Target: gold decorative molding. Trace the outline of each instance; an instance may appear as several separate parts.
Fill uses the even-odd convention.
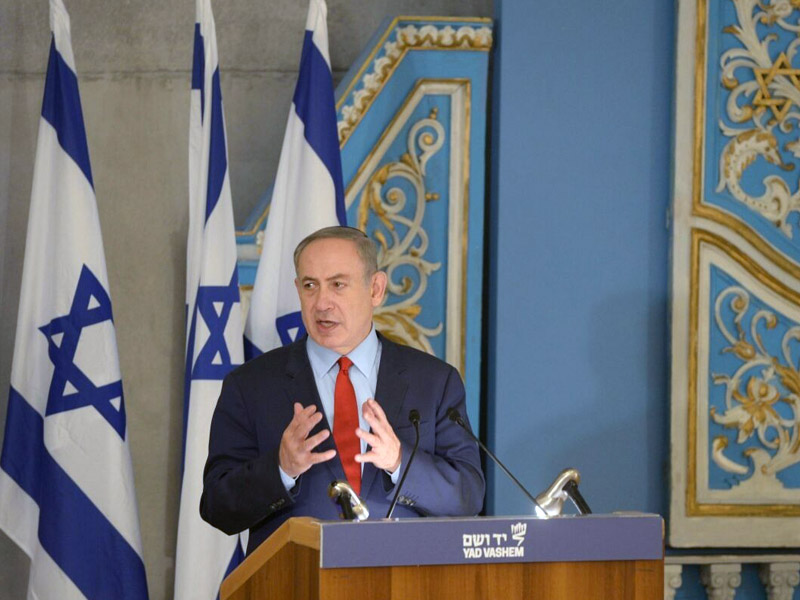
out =
[[[492,31],[489,27],[477,27],[464,25],[456,29],[448,25],[440,28],[431,24],[420,27],[408,25],[397,29],[397,39],[391,42],[385,41],[389,34],[395,30],[395,26],[390,28],[364,65],[371,65],[371,72],[364,74],[361,70],[341,98],[348,98],[356,81],[363,81],[363,87],[354,93],[351,104],[336,106],[341,111],[342,119],[338,123],[338,129],[340,148],[345,145],[349,137],[369,109],[375,99],[409,50],[463,50],[490,51],[493,42]],[[381,46],[385,49],[385,55],[377,59],[373,58]],[[476,22],[486,22],[481,19]]]
[[[444,128],[437,120],[437,112],[435,108],[428,117],[418,120],[410,129],[407,138],[407,151],[396,161],[385,164],[371,175],[362,193],[358,207],[358,228],[371,234],[378,243],[378,268],[386,272],[388,279],[386,298],[408,296],[391,304],[385,302],[375,310],[373,318],[378,329],[391,340],[434,354],[429,339],[443,331],[443,322],[432,328],[424,327],[416,321],[422,309],[419,303],[427,288],[428,277],[440,268],[442,263],[434,263],[424,258],[429,244],[429,236],[422,223],[427,203],[436,200],[438,196],[427,191],[425,181],[427,163],[443,146],[446,135]],[[413,216],[409,218],[401,213],[409,203],[409,198],[401,187],[395,186],[384,189],[389,180],[400,178],[411,184],[416,194],[410,199],[413,205]],[[418,279],[416,286],[409,275],[396,280],[395,270],[409,267],[416,272]],[[370,214],[374,215],[382,225],[369,232],[367,227]]]
[[[398,242],[389,238],[392,224],[386,222],[388,212],[379,197],[390,177],[404,176],[408,181],[414,180],[415,198],[423,206],[438,199],[438,193],[429,189],[424,180],[424,167],[430,156],[424,156],[449,134],[450,153],[449,176],[443,183],[448,186],[449,193],[447,241],[448,268],[447,272],[446,349],[444,358],[464,374],[466,362],[466,310],[470,147],[471,83],[466,78],[447,79],[420,79],[406,97],[348,185],[345,195],[347,204],[357,203],[358,227],[365,228],[369,214],[374,214],[387,232],[382,241],[376,237],[376,242],[382,250],[384,245],[395,247]],[[389,149],[424,98],[430,95],[451,97],[450,132],[436,132],[441,126],[437,110],[412,125],[406,141],[407,150],[397,160],[381,165]],[[376,311],[376,319],[383,334],[386,326],[393,328],[402,342],[430,352],[430,346],[425,344],[424,336],[407,322],[416,316],[410,313],[417,309],[402,306],[403,312],[388,304]],[[385,317],[378,314],[388,309],[397,313]],[[414,140],[415,135],[422,143],[417,151]],[[393,200],[388,196],[392,189],[386,191],[388,203]],[[426,127],[417,128],[423,121]]]
[[[238,237],[244,237],[258,234],[260,229],[262,229],[262,225],[268,216],[270,208],[270,204],[269,203],[250,230],[237,230],[234,234]],[[263,245],[258,239],[256,242],[260,252]]]
[[[693,229],[691,233],[691,251],[689,337],[688,415],[688,439],[686,505],[686,516],[800,516],[800,505],[792,504],[758,504],[702,503],[697,500],[697,411],[699,346],[698,340],[701,245],[708,245],[719,249],[732,260],[750,274],[766,288],[796,305],[800,305],[800,294],[774,278],[762,266],[731,243],[719,236],[705,230]]]
[[[775,264],[794,277],[800,279],[800,266],[781,252],[777,250],[750,226],[735,215],[704,202],[705,149],[705,109],[707,90],[707,78],[706,63],[707,53],[707,0],[697,0],[695,54],[694,99],[694,132],[692,180],[692,215],[720,224],[739,235]],[[787,65],[778,61],[765,71],[768,75],[770,71]],[[732,79],[722,82],[727,88],[736,82]],[[758,73],[754,69],[754,75],[758,81]],[[759,212],[757,207],[754,212]]]

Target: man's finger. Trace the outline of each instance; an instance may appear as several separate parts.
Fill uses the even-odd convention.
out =
[[[371,451],[361,454],[356,454],[354,457],[355,461],[360,463],[364,463],[368,462],[373,463],[379,458],[376,452],[371,450]]]
[[[309,464],[316,464],[330,460],[336,456],[336,450],[329,450],[324,452],[313,452],[309,453]]]
[[[308,412],[308,407],[304,407],[298,402],[293,403],[293,417],[286,429],[292,436],[294,431],[298,428],[299,424],[303,421],[303,417],[304,413]],[[313,405],[310,407],[314,408]]]
[[[385,414],[378,404],[374,400],[370,400],[364,404],[363,415],[373,432],[381,436],[387,436],[394,432],[386,417]]]
[[[296,433],[303,440],[310,432],[322,419],[322,412],[316,412],[307,416],[303,416],[299,417],[297,426]]]
[[[378,420],[385,422],[388,422],[384,411],[381,406],[376,400],[372,399],[368,399],[365,404],[373,411]]]
[[[310,437],[303,442],[303,449],[309,452],[315,448],[326,439],[330,436],[330,430],[325,429]]]
[[[361,439],[367,442],[368,445],[374,447],[380,444],[381,442],[380,438],[376,435],[370,432],[365,431],[359,428],[356,431],[356,435]]]

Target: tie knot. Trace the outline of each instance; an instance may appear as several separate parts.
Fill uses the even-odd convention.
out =
[[[346,356],[342,356],[338,361],[339,367],[342,372],[347,375],[349,369],[353,364],[352,360]]]

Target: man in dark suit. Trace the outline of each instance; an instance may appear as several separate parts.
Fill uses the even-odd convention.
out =
[[[446,414],[453,407],[466,417],[464,388],[456,369],[433,356],[395,343],[376,333],[372,323],[372,312],[383,300],[387,282],[386,274],[378,270],[375,245],[360,231],[344,227],[323,228],[301,242],[295,252],[296,283],[307,337],[267,353],[238,368],[226,377],[212,422],[200,513],[207,522],[230,534],[250,529],[248,554],[289,517],[312,516],[323,519],[338,519],[338,509],[326,492],[332,480],[347,480],[367,503],[372,518],[384,517],[414,445],[414,430],[408,413],[415,408],[421,416],[419,449],[404,484],[394,517],[412,517],[424,515],[475,515],[482,507],[485,485],[476,444]]]

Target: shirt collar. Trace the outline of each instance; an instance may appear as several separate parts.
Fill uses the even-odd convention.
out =
[[[347,355],[362,374],[368,376],[375,363],[379,347],[379,341],[373,324],[367,337]],[[307,353],[316,379],[320,378],[329,372],[337,362],[341,355],[331,349],[321,346],[309,336],[306,343]]]

